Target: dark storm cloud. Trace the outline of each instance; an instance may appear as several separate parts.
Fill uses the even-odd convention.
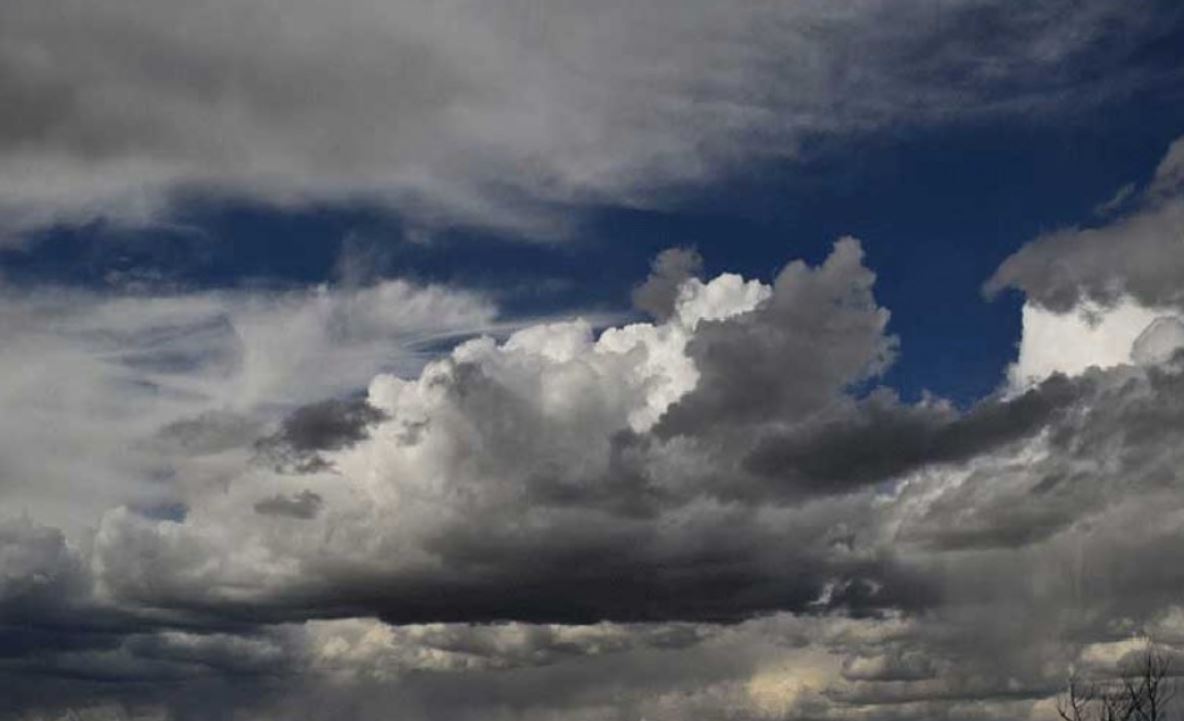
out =
[[[486,562],[498,561],[503,576],[479,580],[458,572],[454,577],[406,576],[374,589],[373,578],[365,578],[352,594],[346,578],[338,580],[336,604],[375,614],[384,621],[398,625],[428,623],[484,623],[510,621],[533,623],[590,624],[606,621],[630,623],[683,621],[733,623],[758,615],[781,611],[806,613],[839,611],[857,616],[879,614],[890,609],[919,610],[934,602],[937,594],[929,583],[891,565],[870,564],[848,569],[799,558],[781,559],[796,566],[796,574],[780,574],[765,566],[772,558],[755,564],[735,555],[663,559],[659,567],[636,557],[610,562],[591,552],[562,550],[539,559],[542,569],[510,566],[516,559],[501,559],[487,553]],[[830,584],[838,591],[823,603],[816,602]],[[609,547],[595,550],[623,555],[626,547]],[[585,567],[577,571],[560,564],[578,562]]]
[[[537,623],[559,623],[703,621],[733,623],[761,614],[787,610],[804,613],[840,611],[856,615],[874,614],[890,609],[921,610],[936,600],[935,588],[886,554],[880,559],[850,561],[833,557],[822,543],[798,533],[766,536],[743,526],[755,522],[751,513],[737,513],[721,519],[711,527],[697,527],[693,537],[664,540],[678,545],[664,551],[649,529],[619,531],[593,540],[557,527],[533,538],[516,537],[487,529],[469,535],[459,530],[431,545],[450,566],[446,576],[411,576],[376,586],[364,579],[358,591],[362,603],[390,623],[523,621]],[[337,590],[349,588],[346,578],[333,583]]]
[[[902,530],[904,537],[950,549],[1023,547],[1048,539],[1110,507],[1166,495],[1179,495],[1182,485],[1177,466],[1184,459],[1177,440],[1184,434],[1184,374],[1177,368],[1152,368],[1145,370],[1092,371],[1071,384],[1060,380],[1062,397],[1068,399],[1046,424],[1046,438],[1051,451],[1030,460],[991,465],[978,469]]]
[[[0,623],[20,623],[26,619],[57,614],[68,608],[72,602],[87,595],[90,589],[90,578],[83,560],[68,547],[64,535],[57,529],[39,525],[26,518],[0,521]]]
[[[256,449],[277,467],[299,473],[310,473],[326,470],[332,467],[318,452],[339,450],[350,447],[368,437],[370,427],[387,418],[383,412],[373,407],[363,398],[353,399],[331,399],[303,406],[290,413],[281,423],[278,432],[256,442]]]
[[[991,397],[962,412],[937,398],[908,405],[887,391],[865,389],[896,352],[858,242],[844,238],[819,266],[791,262],[767,290],[729,278],[688,281],[666,323],[611,329],[598,336],[586,322],[538,324],[499,342],[476,338],[425,368],[419,377],[377,376],[365,397],[299,406],[264,444],[298,460],[331,458],[338,474],[286,479],[258,466],[188,487],[184,518],[155,518],[123,507],[105,513],[93,535],[73,547],[60,532],[24,520],[0,528],[0,684],[34,678],[8,706],[15,717],[59,698],[61,715],[88,701],[117,700],[123,720],[148,708],[176,718],[371,718],[399,702],[409,717],[580,719],[628,712],[644,718],[1015,718],[1058,689],[1065,668],[1087,661],[1104,672],[1114,643],[1141,629],[1170,628],[1184,578],[1179,519],[1184,517],[1184,363],[1170,353],[1175,325],[1159,322],[1139,365],[1095,369]],[[181,419],[157,435],[191,456],[226,448],[240,417],[216,413]]]
[[[702,267],[691,250],[660,255],[634,302],[665,324],[612,329],[602,344],[586,324],[536,326],[506,344],[475,340],[418,376],[420,360],[394,358],[404,338],[429,343],[489,327],[494,312],[478,299],[391,283],[261,301],[256,295],[70,301],[95,316],[4,303],[4,378],[33,379],[2,398],[7,417],[0,480],[11,513],[32,497],[74,526],[67,533],[24,519],[0,522],[0,718],[33,721],[420,719],[501,721],[1036,718],[1031,702],[1056,691],[1068,666],[1105,670],[1108,645],[1144,628],[1184,637],[1171,612],[1184,585],[1180,519],[1184,387],[1170,319],[1137,342],[1140,367],[1093,371],[959,411],[935,399],[912,405],[869,387],[896,353],[857,241],[844,239],[822,266],[791,263],[753,306],[723,282],[680,307],[680,284]],[[0,231],[105,215],[141,221],[159,213],[170,189],[200,189],[285,203],[375,200],[426,226],[475,223],[542,237],[561,233],[581,205],[657,203],[654,191],[715,178],[760,157],[787,157],[800,140],[1010,114],[1074,112],[1180,73],[1143,73],[1141,48],[1171,42],[1183,16],[1174,3],[1056,0],[1019,7],[1003,2],[531,2],[107,2],[11,0],[0,10]],[[1006,262],[989,288],[1020,287],[1033,302],[1063,311],[1082,299],[1180,305],[1181,144],[1174,146],[1147,188],[1107,206],[1108,226],[1043,237]],[[336,470],[295,479],[239,462],[269,408],[296,408],[256,449],[282,471]],[[338,399],[393,366],[403,377],[375,377],[366,399]]]
[[[381,411],[373,407],[364,399],[331,399],[297,408],[282,421],[280,431],[269,440],[275,443],[282,444],[300,452],[324,450],[338,450],[355,444],[368,436],[368,427],[383,420],[385,416]]]
[[[806,424],[789,433],[764,437],[744,462],[745,468],[757,474],[787,481],[801,493],[845,493],[869,484],[899,476],[928,464],[964,462],[1009,442],[1025,439],[1046,426],[1058,413],[1077,400],[1082,392],[1078,385],[1062,376],[1055,376],[1014,398],[984,400],[963,415],[941,404],[904,405],[890,394],[877,394],[851,408],[842,410],[838,419]]]
[[[140,617],[137,610],[104,603],[96,598],[93,574],[84,555],[69,545],[60,531],[23,518],[0,521],[0,686],[21,675],[70,676],[58,663],[72,654],[105,653],[117,648],[131,635],[143,632],[150,633],[159,628],[159,620]]]
[[[774,282],[770,300],[751,312],[719,321],[704,321],[687,349],[701,376],[697,387],[668,410],[656,431],[661,436],[702,432],[708,428],[727,429],[738,425],[800,421],[830,404],[846,387],[880,372],[891,362],[897,341],[884,333],[890,313],[876,304],[872,291],[875,275],[863,265],[863,251],[857,239],[845,238],[837,242],[831,255],[817,269],[797,260],[784,268]]]

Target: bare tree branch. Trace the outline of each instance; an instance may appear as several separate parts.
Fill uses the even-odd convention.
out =
[[[1110,681],[1085,683],[1075,672],[1069,679],[1066,690],[1057,700],[1056,711],[1063,721],[1166,721],[1178,691],[1171,673],[1171,658],[1153,643],[1149,641],[1136,666],[1119,678]]]

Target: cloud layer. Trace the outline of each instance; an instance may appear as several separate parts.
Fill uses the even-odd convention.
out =
[[[650,322],[502,322],[489,300],[462,290],[400,282],[159,294],[3,287],[0,307],[0,717],[13,719],[1046,719],[1070,668],[1091,679],[1113,675],[1145,634],[1178,659],[1184,651],[1184,315],[1179,140],[1151,178],[1103,219],[1035,238],[995,272],[986,290],[1025,293],[1024,338],[999,390],[965,409],[931,395],[909,402],[880,384],[901,348],[858,239],[841,237],[814,266],[793,259],[768,282],[729,274],[699,278],[704,263],[693,250],[670,250],[633,297]],[[100,81],[120,61],[111,37],[165,38],[212,84],[168,90],[246,106],[276,122],[276,157],[323,165],[351,182],[354,158],[377,157],[408,142],[450,172],[449,151],[425,141],[447,117],[483,116],[526,89],[481,104],[435,35],[421,49],[410,29],[461,32],[472,14],[496,28],[503,8],[348,5],[323,19],[310,4],[275,26],[268,6],[232,32],[198,32],[182,41],[165,18],[224,28],[215,3],[180,13],[128,5],[76,6],[97,30],[78,46]],[[626,60],[695,37],[704,59],[728,58],[750,39],[760,68],[768,24],[874,37],[868,56],[915,57],[895,38],[898,11],[801,4],[788,17],[692,6],[672,29],[644,12],[610,45],[623,65],[591,52],[581,93],[640,81]],[[324,157],[290,152],[307,138],[293,68],[348,110],[353,92],[291,58],[295,66],[271,67],[294,42],[315,58],[349,39],[355,70],[405,67],[411,133],[373,157],[369,136]],[[580,175],[594,154],[508,144],[486,169],[542,152],[558,194],[633,191],[639,160],[664,178],[659,156],[640,153]],[[976,59],[996,41],[937,47],[903,72],[850,80],[918,91],[926,114],[944,99],[926,70],[963,58],[974,105],[1001,100]],[[1055,40],[1070,28],[1086,37],[1123,11],[1094,2],[1008,18],[1037,66],[1077,51]],[[9,118],[5,130],[38,163],[49,137],[95,169],[144,144],[121,144],[118,123],[79,134]],[[135,62],[127,97],[100,109],[152,139],[152,122],[175,129],[173,116],[121,115],[129,103],[163,82]],[[259,71],[226,86],[226,73],[199,71],[274,24],[275,36],[260,37]],[[596,30],[600,10],[564,6],[539,16],[533,43],[566,36],[568,21]],[[471,37],[453,50],[485,61],[479,72],[534,77]],[[847,123],[875,116],[875,94],[851,108],[818,90],[811,102]],[[62,32],[45,11],[18,1],[0,16],[41,32]],[[169,180],[209,172],[162,135]],[[4,88],[34,113],[52,83]],[[538,91],[554,92],[571,68],[537,68]],[[198,112],[192,156],[217,158]],[[86,92],[62,91],[69,107],[96,113]],[[61,59],[19,55],[52,77]],[[732,146],[696,145],[706,162]],[[219,176],[245,182],[235,158]]]
[[[14,690],[0,708],[11,718],[383,718],[395,707],[408,719],[779,719],[1052,718],[1051,701],[1071,667],[1102,678],[1139,647],[1131,636],[1149,633],[1173,652],[1184,643],[1179,548],[1184,380],[1180,312],[1163,297],[1156,308],[1141,304],[1138,267],[1113,269],[1128,291],[1109,304],[1092,294],[1093,276],[1079,273],[1071,315],[1043,301],[1063,279],[1031,275],[1020,359],[998,392],[963,410],[937,397],[907,403],[877,382],[900,350],[858,240],[842,237],[819,265],[791,261],[768,284],[729,274],[699,279],[700,260],[688,250],[663,253],[634,299],[654,320],[598,329],[579,319],[522,326],[502,338],[475,337],[434,358],[414,354],[428,338],[492,328],[496,311],[470,293],[389,281],[369,287],[255,295],[211,294],[171,298],[11,296],[4,390],[14,407],[61,427],[55,435],[9,427],[5,493],[35,511],[0,523],[0,682]],[[1136,217],[1179,201],[1157,179],[1149,203],[1097,230],[1120,243],[1143,244]],[[53,409],[57,393],[84,391],[97,415],[75,427]],[[89,477],[44,446],[93,440]],[[51,502],[98,475],[101,493],[91,505]],[[1087,237],[1058,249],[1068,269],[1093,247]],[[126,405],[105,409],[114,398],[133,407],[138,423],[117,422]],[[146,490],[129,481],[157,468]],[[20,478],[42,479],[42,500]]]
[[[1156,13],[1113,0],[1053,0],[1018,9],[1004,2],[910,0],[898,3],[759,2],[539,3],[527,0],[421,2],[222,0],[199,3],[12,0],[0,8],[0,104],[8,109],[0,123],[0,219],[9,230],[105,215],[135,221],[160,215],[174,192],[211,192],[284,203],[360,201],[390,204],[423,225],[473,223],[540,236],[560,234],[570,217],[554,208],[588,202],[651,203],[672,187],[702,181],[753,160],[791,156],[802,139],[1011,113],[1041,112],[1108,98],[1163,80],[1139,68],[1136,49],[1158,38],[1180,18],[1174,3],[1156,3]]]

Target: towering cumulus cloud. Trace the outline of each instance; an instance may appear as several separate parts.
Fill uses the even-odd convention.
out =
[[[186,480],[175,513],[126,504],[66,534],[28,516],[0,526],[3,713],[14,718],[383,718],[395,707],[407,718],[844,718],[1042,718],[1070,667],[1104,675],[1138,646],[1123,639],[1142,631],[1169,645],[1184,641],[1180,532],[1184,377],[1178,320],[1159,319],[1137,337],[1137,362],[1031,378],[963,410],[934,397],[908,404],[875,383],[899,350],[857,240],[843,237],[817,267],[792,261],[768,285],[728,274],[700,281],[697,256],[681,251],[662,256],[636,295],[656,320],[598,330],[582,319],[525,326],[501,340],[477,336],[412,373],[374,375],[363,398],[302,401],[275,425],[248,413],[206,412],[163,424],[153,448],[185,457],[244,449],[216,465],[218,482]],[[240,344],[256,342],[232,313]]]
[[[841,237],[821,263],[790,262],[768,284],[730,274],[700,280],[701,259],[689,250],[667,251],[634,295],[653,320],[599,328],[581,319],[520,326],[494,338],[493,310],[466,293],[399,284],[307,297],[279,296],[249,310],[232,296],[203,299],[210,313],[184,323],[149,305],[150,324],[131,319],[132,350],[98,361],[72,329],[97,321],[89,312],[36,337],[18,334],[20,313],[45,313],[43,301],[14,305],[8,320],[18,344],[56,348],[62,367],[114,368],[181,392],[144,427],[112,429],[122,445],[173,470],[155,477],[167,505],[126,487],[87,519],[54,524],[27,512],[0,523],[0,713],[10,718],[301,719],[438,719],[976,719],[1053,718],[1055,697],[1070,670],[1094,679],[1113,675],[1150,636],[1171,656],[1184,647],[1184,477],[1184,323],[1172,282],[1174,239],[1158,235],[1178,199],[1173,150],[1129,211],[1096,228],[1039,237],[1002,265],[988,287],[1019,286],[1028,300],[1019,360],[997,392],[964,409],[934,396],[906,402],[878,381],[901,351],[858,239]],[[414,313],[395,327],[383,321],[391,297],[430,316],[449,312],[454,333],[471,336],[442,355],[388,372],[370,358],[418,343]],[[275,319],[311,318],[306,340],[282,354],[299,391],[248,383]],[[335,339],[352,359],[338,372],[370,378],[361,396],[296,362]],[[239,405],[194,401],[212,393],[209,376],[254,390]],[[358,328],[384,329],[390,345],[355,347]],[[1113,244],[1130,248],[1128,261],[1097,261]]]
[[[1092,690],[1117,680],[1150,642],[1184,674],[1184,148],[1182,137],[1184,2],[1155,0],[0,0],[0,721],[1056,721],[1056,700],[1071,674]]]
[[[1184,276],[1184,138],[1174,141],[1144,188],[1127,187],[1126,211],[1102,226],[1068,228],[1042,235],[1005,260],[983,287],[989,297],[1011,287],[1025,294],[1024,335],[1017,364],[1012,369],[1013,382],[1020,383],[1058,371],[1077,373],[1092,365],[1106,366],[1166,359],[1179,344],[1180,317],[1184,310],[1181,280]]]
[[[758,612],[846,605],[861,611],[926,601],[929,589],[900,568],[890,554],[866,558],[834,552],[825,539],[825,524],[786,502],[814,495],[834,495],[825,513],[864,513],[867,500],[842,497],[859,485],[835,488],[790,473],[758,478],[741,470],[753,443],[784,427],[811,426],[845,399],[844,389],[883,368],[894,344],[884,333],[887,313],[875,305],[858,241],[844,238],[820,267],[789,264],[771,287],[726,274],[710,282],[684,281],[667,321],[608,329],[597,336],[583,320],[520,329],[500,345],[488,337],[467,342],[411,380],[382,375],[371,381],[365,411],[321,404],[298,410],[282,425],[281,437],[297,447],[314,434],[333,473],[289,478],[260,473],[240,478],[227,491],[193,502],[183,523],[150,521],[124,511],[106,516],[94,541],[101,581],[113,596],[149,605],[181,601],[210,614],[374,614],[391,623],[524,621],[549,622],[739,620]],[[817,600],[834,583],[878,590]]]

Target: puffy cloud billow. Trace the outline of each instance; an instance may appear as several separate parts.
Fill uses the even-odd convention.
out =
[[[234,295],[187,300],[204,312],[181,319],[159,298],[134,317],[109,312],[110,297],[71,313],[29,298],[10,305],[11,359],[31,348],[95,386],[92,404],[103,409],[105,383],[138,381],[169,389],[139,426],[112,425],[109,442],[171,470],[151,477],[162,506],[129,481],[109,489],[87,518],[58,522],[48,500],[0,523],[0,653],[1,715],[13,718],[255,719],[385,718],[432,719],[1049,719],[1070,668],[1099,679],[1115,672],[1148,635],[1173,654],[1184,650],[1184,476],[1184,321],[1160,275],[1173,268],[1174,246],[1145,240],[1143,220],[1179,198],[1163,169],[1130,210],[1093,229],[1040,237],[1004,264],[992,284],[1020,286],[1028,301],[1017,362],[996,392],[965,408],[933,396],[906,402],[879,381],[901,349],[857,239],[841,238],[819,264],[791,261],[768,283],[729,274],[700,279],[701,260],[687,249],[661,254],[634,296],[651,321],[603,325],[579,319],[504,326],[484,300],[461,291],[399,284],[247,301]],[[417,316],[452,318],[452,333],[468,339],[431,358],[414,354],[423,338]],[[40,457],[60,490],[74,487],[43,447],[10,445],[3,462],[30,472]],[[52,394],[52,384],[13,361],[4,391],[21,403]],[[1097,265],[1102,236],[1165,262]],[[95,473],[133,473],[140,465],[99,453]],[[267,331],[278,325],[306,330],[285,345]],[[33,334],[25,317],[58,319]],[[124,342],[112,347],[112,318],[120,319]],[[262,383],[283,370],[285,383]]]
[[[825,602],[868,611],[898,603],[922,605],[928,591],[887,553],[836,551],[823,540],[829,519],[866,512],[869,500],[831,491],[790,474],[747,474],[743,461],[757,442],[783,426],[812,425],[845,399],[844,389],[881,369],[895,344],[884,332],[888,314],[876,305],[858,241],[843,239],[818,269],[794,262],[769,286],[730,275],[684,282],[669,320],[594,331],[584,320],[546,324],[520,329],[500,344],[488,337],[468,341],[409,380],[384,374],[371,381],[365,405],[320,404],[295,410],[272,442],[319,448],[329,472],[288,476],[258,470],[235,480],[221,493],[193,500],[183,521],[155,521],[124,510],[106,515],[93,541],[101,581],[113,597],[151,605],[182,602],[201,614],[262,615],[369,613],[394,623],[517,621],[548,622],[738,620],[758,612],[808,609],[835,580],[856,590]],[[825,495],[809,512],[790,501]],[[794,367],[777,373],[787,356]]]

